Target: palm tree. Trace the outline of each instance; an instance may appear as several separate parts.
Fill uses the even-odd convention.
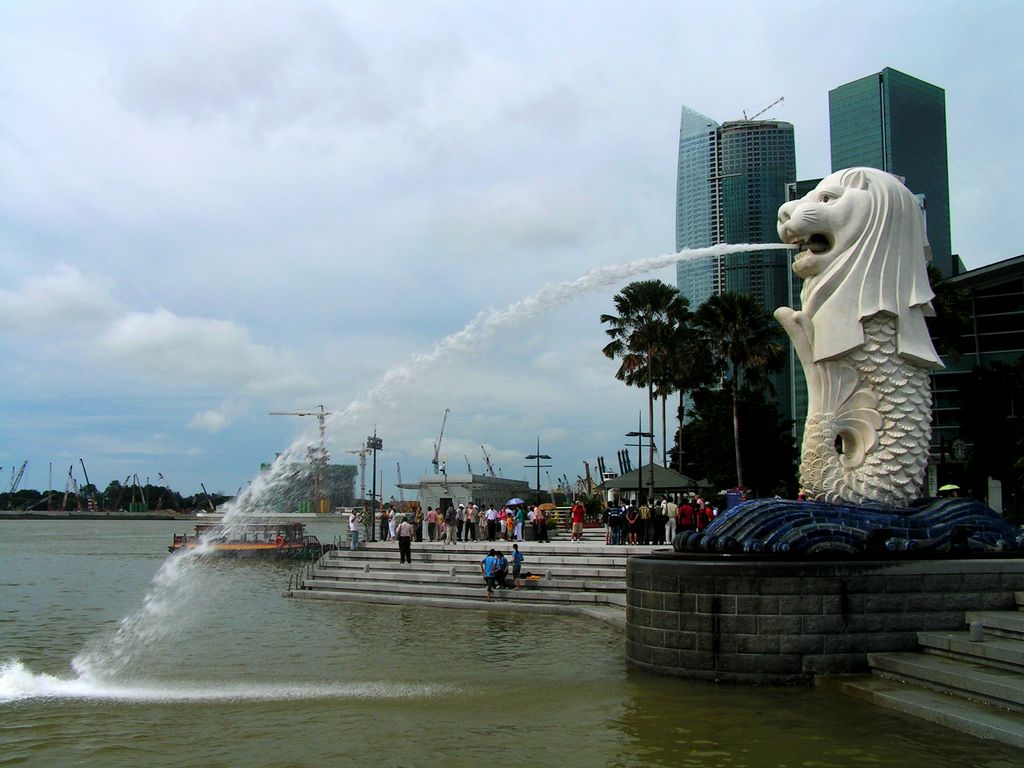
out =
[[[688,308],[688,300],[681,296],[682,302],[681,311],[677,317],[669,318],[672,325],[667,342],[659,356],[657,368],[655,372],[655,397],[661,398],[663,443],[662,449],[664,466],[668,467],[669,455],[666,443],[667,437],[666,411],[668,397],[674,393],[679,394],[678,429],[682,430],[684,397],[687,392],[691,391],[699,380],[697,370],[693,363],[694,359],[692,317]]]
[[[694,326],[700,348],[710,359],[713,365],[724,373],[728,373],[733,409],[733,431],[737,484],[743,486],[743,468],[740,445],[739,394],[742,387],[766,382],[767,374],[778,368],[783,358],[783,347],[778,341],[780,328],[769,313],[751,295],[726,293],[710,297],[694,314]]]
[[[646,386],[648,391],[649,421],[653,432],[654,386],[657,370],[664,361],[676,328],[688,318],[688,304],[675,287],[658,280],[635,281],[624,287],[613,299],[618,315],[602,314],[601,322],[608,325],[604,332],[612,339],[602,350],[607,357],[622,360],[615,377],[631,386]],[[650,465],[654,462],[654,442],[652,437],[650,448]]]
[[[663,361],[665,366],[656,385],[655,395],[662,398],[662,426],[665,431],[665,411],[668,396],[674,393],[678,394],[677,417],[677,433],[681,438],[685,417],[685,396],[703,383],[704,371],[694,362],[700,357],[692,324],[693,315],[687,312],[686,316],[676,326],[670,339],[668,351]],[[681,443],[678,452],[678,472],[683,473],[683,455]],[[667,467],[668,457],[667,452],[664,457]]]

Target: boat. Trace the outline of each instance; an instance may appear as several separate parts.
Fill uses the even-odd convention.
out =
[[[193,534],[175,534],[168,550],[173,553],[183,549],[195,549],[202,542],[212,544],[212,553],[226,555],[274,558],[318,559],[325,552],[334,548],[333,544],[322,544],[316,536],[306,534],[304,523],[276,521],[265,523],[248,523],[233,525],[227,529],[216,523],[196,524]]]

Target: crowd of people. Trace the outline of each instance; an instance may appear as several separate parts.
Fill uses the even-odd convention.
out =
[[[453,544],[459,542],[493,541],[523,542],[526,525],[531,526],[534,541],[548,542],[548,512],[537,505],[528,511],[524,505],[489,505],[485,510],[473,502],[449,505],[445,510],[428,506],[425,512],[419,508],[412,512],[404,513],[389,507],[383,510],[379,519],[379,537],[381,541],[389,541],[398,537],[397,527],[404,519],[412,528],[412,540],[419,542],[426,541]]]
[[[655,499],[652,505],[642,501],[639,505],[628,504],[624,506],[614,503],[609,506],[606,515],[606,542],[611,545],[623,545],[640,544],[661,545],[668,544],[679,532],[703,530],[720,512],[709,502],[696,495],[682,496],[679,504],[669,499]]]
[[[384,509],[379,520],[380,541],[398,540],[401,562],[411,562],[411,543],[424,541],[454,544],[461,542],[519,542],[525,540],[526,525],[530,526],[533,541],[540,543],[549,542],[549,512],[537,505],[528,510],[526,505],[487,505],[486,510],[472,501],[435,509],[431,506],[404,513],[390,507]],[[718,514],[718,509],[710,502],[694,494],[680,496],[678,503],[670,498],[658,498],[649,504],[644,500],[640,504],[612,502],[604,514],[606,544],[611,545],[667,545],[679,532],[703,530]],[[565,517],[566,528],[570,528],[572,541],[583,542],[585,506],[577,499]],[[359,524],[354,513],[349,520],[351,549],[357,549],[359,544]]]

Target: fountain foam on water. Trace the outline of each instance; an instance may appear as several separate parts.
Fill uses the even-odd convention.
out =
[[[307,698],[358,695],[359,686],[262,687],[241,689],[220,686],[214,691],[195,688],[155,688],[117,684],[135,672],[132,665],[155,647],[181,635],[190,621],[195,621],[197,611],[191,609],[199,596],[200,584],[194,569],[213,552],[212,539],[227,535],[260,511],[266,494],[292,480],[294,465],[303,461],[311,440],[304,436],[294,442],[236,498],[225,504],[223,522],[206,534],[197,548],[179,550],[164,561],[143,598],[141,609],[123,618],[111,635],[92,640],[70,663],[76,675],[71,681],[31,672],[15,659],[0,667],[0,701],[29,696],[88,698],[144,698],[166,700],[229,698]],[[785,244],[721,244],[592,269],[577,279],[545,285],[528,298],[518,300],[500,311],[481,312],[460,330],[439,340],[430,351],[416,356],[410,363],[393,367],[363,396],[326,418],[332,431],[375,409],[391,404],[398,395],[410,388],[422,386],[423,374],[447,359],[471,350],[503,329],[513,327],[546,310],[552,309],[600,289],[618,285],[631,278],[679,263],[741,252],[789,249]],[[420,686],[399,695],[420,695],[429,687]]]

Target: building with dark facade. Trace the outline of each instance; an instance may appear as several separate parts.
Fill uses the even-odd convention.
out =
[[[857,166],[868,166],[883,170],[902,178],[909,189],[924,199],[927,233],[935,265],[943,275],[950,276],[963,269],[951,251],[945,93],[943,89],[893,69],[887,67],[880,72],[840,86],[829,92],[830,145],[832,171]]]
[[[776,226],[778,209],[787,199],[787,185],[796,181],[794,130],[791,123],[767,120],[747,120],[719,123],[686,107],[682,108],[677,173],[676,250],[728,243],[778,243]],[[695,310],[712,295],[729,292],[752,295],[768,312],[790,303],[793,287],[789,251],[782,250],[733,254],[694,261],[682,261],[677,264],[677,287]],[[772,376],[781,410],[787,419],[793,418],[793,367]]]
[[[988,415],[984,423],[971,422],[968,398],[975,397],[973,383],[978,369],[991,370],[994,365],[1010,366],[1024,358],[1024,254],[959,274],[947,280],[948,288],[957,291],[958,306],[963,307],[967,328],[952,343],[938,334],[933,326],[933,339],[946,367],[932,373],[932,410],[931,463],[929,467],[929,490],[932,495],[946,483],[956,484],[976,498],[985,498],[991,507],[1019,521],[1022,510],[1019,488],[1006,487],[993,476],[986,478],[969,475],[967,464],[976,448],[974,441],[979,437],[988,438],[999,433],[1012,440],[1014,431],[1019,445],[1024,436],[1020,431],[1024,422],[1024,391],[1016,391],[1012,387],[987,389],[984,393]],[[1012,462],[1021,457],[1008,455],[1004,459]],[[988,467],[993,474],[999,474],[997,467]]]

